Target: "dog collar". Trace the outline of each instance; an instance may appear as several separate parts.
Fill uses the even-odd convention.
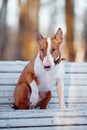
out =
[[[54,61],[55,65],[60,62],[61,54],[60,52],[58,56]]]

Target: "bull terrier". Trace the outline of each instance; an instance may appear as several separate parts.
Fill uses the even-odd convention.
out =
[[[35,29],[36,40],[38,44],[38,52],[36,56],[26,65],[17,83],[16,87],[14,91],[14,96],[15,102],[12,106],[13,108],[18,109],[32,109],[38,107],[40,107],[40,109],[46,109],[47,106],[51,98],[51,88],[54,82],[56,83],[56,87],[58,95],[60,109],[64,109],[65,106],[64,101],[64,89],[63,91],[64,85],[64,80],[63,82],[64,74],[64,66],[62,60],[64,60],[64,58],[61,58],[60,50],[59,49],[63,39],[62,29],[60,28],[59,28],[54,36],[50,38],[45,38],[36,30]]]

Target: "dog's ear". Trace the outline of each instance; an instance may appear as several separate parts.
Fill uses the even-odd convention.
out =
[[[39,43],[40,44],[43,39],[44,39],[42,35],[35,29],[36,40],[38,44]]]
[[[62,30],[63,29],[59,28],[54,36],[54,37],[58,42],[58,44],[61,44],[63,40],[63,35]]]

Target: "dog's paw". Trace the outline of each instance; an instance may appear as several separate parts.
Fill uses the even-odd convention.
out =
[[[63,105],[60,105],[60,109],[65,109],[66,108],[65,104],[61,104]]]
[[[9,105],[12,107],[10,108],[17,109],[19,108],[14,104]]]
[[[30,103],[29,109],[34,109],[35,107],[35,105],[31,105]]]

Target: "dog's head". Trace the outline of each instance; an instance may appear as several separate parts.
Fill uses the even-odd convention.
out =
[[[63,29],[59,28],[56,33],[52,38],[44,38],[36,29],[35,31],[37,43],[39,44],[39,48],[40,58],[42,62],[43,66],[46,71],[50,71],[56,64],[58,61],[60,57],[60,53],[59,49],[61,42],[62,44],[63,38],[62,30]]]

